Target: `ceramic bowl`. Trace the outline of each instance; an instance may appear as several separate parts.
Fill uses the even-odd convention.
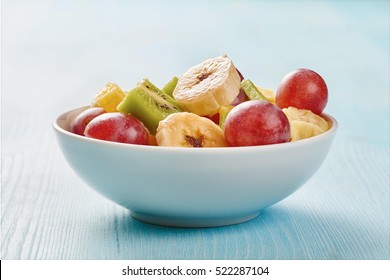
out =
[[[129,210],[134,218],[150,223],[172,226],[189,227],[202,227],[228,225],[247,221],[258,216],[261,210],[286,198],[300,188],[319,168],[328,154],[337,129],[337,121],[329,115],[323,115],[331,125],[331,129],[318,136],[294,142],[262,146],[226,148],[186,148],[147,146],[118,143],[92,139],[74,134],[69,131],[69,125],[74,116],[86,108],[82,107],[63,113],[55,120],[54,127],[59,144],[66,159],[75,172],[92,188],[105,197]]]

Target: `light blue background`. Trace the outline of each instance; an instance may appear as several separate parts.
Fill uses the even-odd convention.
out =
[[[389,25],[390,5],[388,1],[50,1],[6,1],[2,2],[2,78],[1,82],[2,156],[2,259],[390,259],[389,141]],[[330,154],[320,170],[302,189],[283,201],[265,210],[259,218],[240,225],[207,229],[174,229],[144,224],[129,217],[127,211],[99,196],[78,179],[65,161],[58,148],[51,125],[55,117],[64,111],[90,103],[97,90],[110,80],[129,90],[142,78],[147,77],[160,87],[174,75],[179,75],[189,67],[206,59],[224,53],[228,54],[243,74],[260,86],[275,89],[285,74],[297,68],[311,68],[323,76],[329,87],[329,103],[325,110],[339,121],[339,130]]]

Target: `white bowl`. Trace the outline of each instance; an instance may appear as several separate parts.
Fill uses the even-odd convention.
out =
[[[130,214],[135,218],[146,222],[172,226],[196,227],[229,225],[246,221],[256,217],[262,209],[278,202],[290,195],[300,187],[316,172],[323,162],[330,148],[337,129],[337,121],[329,115],[323,115],[332,126],[330,130],[318,136],[294,142],[262,146],[225,148],[188,148],[145,146],[103,141],[80,136],[69,132],[69,125],[74,116],[87,107],[82,107],[62,114],[53,123],[60,146],[65,157],[76,173],[92,188],[110,200],[130,210]]]

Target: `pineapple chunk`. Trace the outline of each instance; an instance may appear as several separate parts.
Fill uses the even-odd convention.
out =
[[[325,119],[318,115],[310,111],[311,110],[298,109],[294,107],[289,107],[281,110],[285,113],[290,123],[291,135],[290,141],[295,141],[312,137],[323,133],[329,129],[329,123]]]
[[[103,108],[106,112],[117,112],[118,110],[116,109],[119,103],[124,99],[125,95],[125,94],[117,84],[110,82],[109,82],[101,89],[99,91],[96,96],[92,105],[92,106],[99,107]]]
[[[257,86],[256,86],[257,88],[263,95],[267,100],[268,101],[272,103],[273,104],[275,104],[276,103],[274,91],[272,89],[264,88]]]

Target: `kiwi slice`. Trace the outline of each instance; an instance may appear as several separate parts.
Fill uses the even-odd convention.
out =
[[[219,125],[223,130],[224,128],[225,120],[226,120],[228,113],[235,107],[233,106],[221,106],[219,110]]]
[[[175,100],[171,97],[159,89],[148,80],[144,79],[137,84],[136,87],[129,91],[121,103],[117,107],[118,111],[124,113],[129,113],[136,117],[141,121],[142,121],[152,135],[154,135],[160,121],[164,119],[169,115],[173,113],[182,111]]]
[[[166,83],[162,89],[162,91],[172,97],[173,92],[176,86],[179,79],[177,78],[179,77],[174,76],[167,84]]]
[[[248,79],[241,81],[241,89],[243,90],[250,100],[263,100],[268,101],[265,97],[253,83]]]

